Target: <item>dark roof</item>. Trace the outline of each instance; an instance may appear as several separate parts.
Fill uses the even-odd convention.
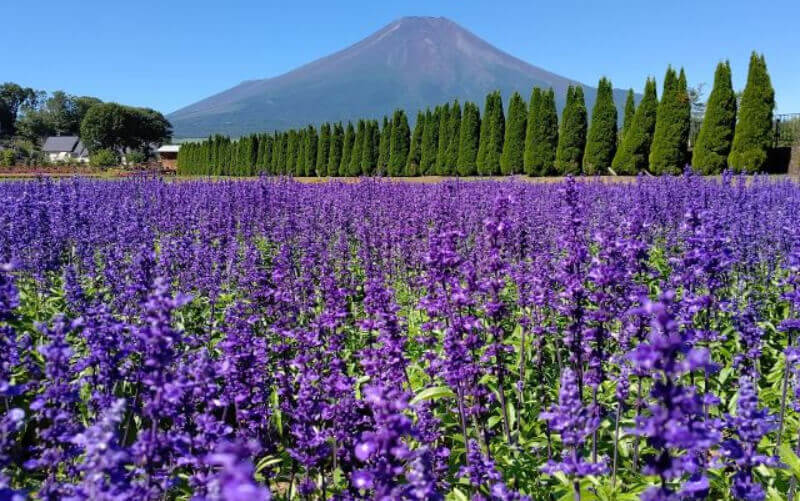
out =
[[[80,141],[79,136],[52,136],[47,138],[42,148],[42,152],[48,153],[73,152]]]
[[[83,143],[79,140],[74,150],[74,154],[80,157],[86,156],[88,155],[88,151]]]

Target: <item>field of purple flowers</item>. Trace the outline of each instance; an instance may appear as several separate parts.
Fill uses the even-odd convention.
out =
[[[374,181],[305,185],[286,180],[164,182],[156,179],[0,182],[0,500],[42,499],[53,500],[261,500],[274,499],[565,500],[792,499],[800,472],[800,224],[800,186],[791,182],[726,176],[713,180],[688,175],[618,184],[571,180],[552,184],[489,181],[409,184]]]

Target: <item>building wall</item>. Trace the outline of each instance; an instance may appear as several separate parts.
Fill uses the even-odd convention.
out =
[[[159,153],[159,161],[163,167],[170,169],[177,169],[177,153],[169,153],[165,152],[163,153]]]

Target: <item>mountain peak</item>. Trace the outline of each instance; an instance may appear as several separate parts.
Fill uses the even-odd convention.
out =
[[[447,18],[411,16],[399,18],[362,40],[346,48],[274,78],[248,81],[175,112],[168,117],[173,124],[176,137],[199,137],[218,132],[235,136],[251,133],[302,127],[306,125],[380,117],[402,107],[413,120],[418,110],[458,99],[462,102],[469,100],[482,105],[486,94],[499,89],[507,99],[514,90],[527,97],[534,86],[554,88],[558,107],[563,106],[568,85],[579,83],[527,63],[498,49]],[[594,102],[595,89],[584,86],[588,107]],[[624,102],[621,90],[617,101]]]

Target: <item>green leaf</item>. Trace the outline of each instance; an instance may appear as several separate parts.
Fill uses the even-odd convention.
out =
[[[448,497],[456,501],[469,501],[469,499],[462,491],[457,488],[453,488],[449,496]]]
[[[435,387],[427,388],[416,394],[414,398],[410,401],[410,405],[414,405],[422,401],[429,400],[438,400],[444,398],[451,398],[456,396],[448,386],[439,386]]]
[[[795,478],[800,479],[800,459],[790,447],[786,444],[782,444],[780,447],[778,452],[782,462],[787,465],[789,469],[795,477]]]

